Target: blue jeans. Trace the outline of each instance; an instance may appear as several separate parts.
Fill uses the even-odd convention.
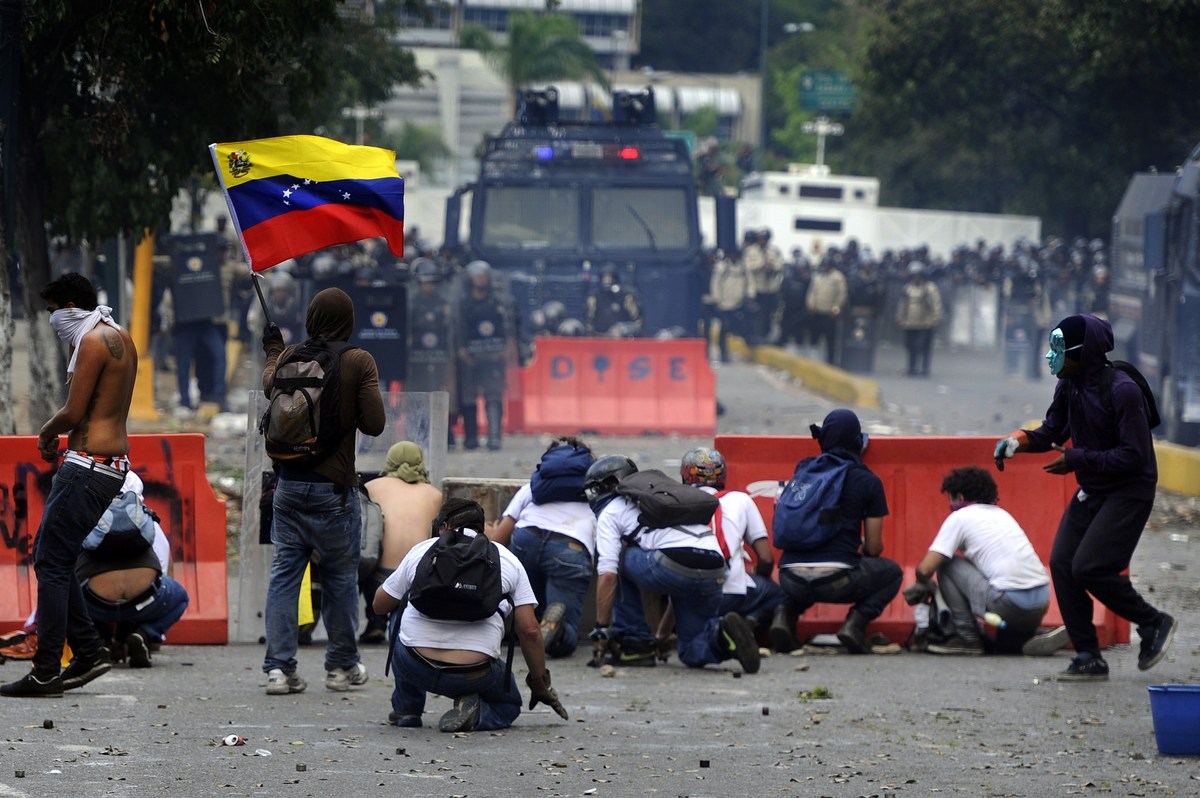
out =
[[[397,640],[392,656],[395,686],[392,696],[392,708],[399,715],[421,715],[424,711],[427,692],[453,698],[479,693],[481,704],[480,720],[477,729],[482,731],[508,728],[521,712],[522,699],[511,672],[505,682],[506,661],[502,659],[492,659],[490,665],[480,665],[478,670],[465,673],[445,672],[423,661]]]
[[[180,619],[189,604],[189,597],[182,585],[167,575],[162,575],[152,600],[138,609],[134,603],[115,605],[98,600],[85,591],[84,595],[91,618],[96,622],[135,626],[155,641],[161,642],[165,639],[168,629]]]
[[[719,613],[723,615],[731,611],[755,621],[757,632],[769,628],[775,608],[784,602],[786,598],[782,588],[772,580],[758,574],[751,574],[755,587],[744,594],[722,594]],[[738,565],[735,560],[734,567]]]
[[[723,580],[684,575],[663,565],[661,552],[630,546],[623,553],[612,620],[613,636],[649,640],[654,637],[645,620],[640,591],[644,590],[669,596],[672,600],[680,661],[691,668],[724,660],[717,648],[718,615]]]
[[[64,642],[69,642],[77,657],[90,658],[97,654],[102,644],[91,618],[74,568],[83,542],[122,487],[124,479],[68,462],[60,467],[53,480],[33,546],[34,565],[38,583],[38,648],[33,660],[35,670],[43,674],[60,672]]]
[[[525,568],[538,602],[538,619],[550,603],[561,603],[566,607],[563,623],[566,630],[559,643],[545,652],[551,657],[565,657],[574,652],[578,642],[578,628],[586,596],[593,574],[591,556],[583,544],[566,540],[561,537],[544,537],[519,526],[512,535],[511,549]]]
[[[223,405],[225,400],[226,388],[225,376],[226,366],[225,344],[219,328],[209,320],[205,320],[176,323],[174,334],[174,340],[177,377],[180,396],[180,407],[191,407],[190,386],[191,373],[194,361],[197,371],[197,382],[203,397]],[[202,348],[204,352],[198,357],[198,353]]]
[[[328,637],[325,659],[325,670],[354,667],[360,660],[356,639],[358,620],[358,567],[360,548],[360,505],[350,492],[341,492],[331,483],[290,480],[280,477],[274,494],[271,539],[275,547],[265,609],[267,649],[262,670],[280,669],[287,673],[295,672],[296,662],[299,592],[305,569],[314,553],[320,557],[313,570],[322,587],[321,615]]]
[[[801,614],[815,603],[852,604],[858,613],[869,620],[879,617],[898,592],[903,578],[903,571],[896,562],[880,557],[863,557],[857,567],[847,569],[831,578],[809,581],[786,567],[780,569],[780,584],[789,598],[791,608]]]

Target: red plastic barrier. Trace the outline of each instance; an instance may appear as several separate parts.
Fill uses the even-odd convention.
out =
[[[872,437],[863,462],[882,479],[890,512],[883,524],[884,556],[896,561],[905,569],[904,585],[912,584],[916,565],[920,562],[949,511],[947,499],[939,493],[942,481],[949,469],[966,465],[979,465],[993,473],[999,488],[999,502],[1023,527],[1043,563],[1047,564],[1062,512],[1078,487],[1073,477],[1049,476],[1041,468],[1056,455],[1021,455],[1007,462],[1005,472],[996,471],[991,456],[996,439],[976,437]],[[770,530],[778,483],[790,478],[799,459],[819,453],[818,443],[809,436],[718,436],[714,444],[728,462],[727,486],[752,494]],[[913,611],[899,594],[869,629],[882,632],[895,642],[902,642],[913,628]],[[801,617],[798,628],[804,636],[835,632],[845,619],[846,605],[816,605]],[[1129,624],[1096,601],[1094,619],[1102,646],[1129,642]],[[1043,624],[1050,626],[1062,624],[1057,602],[1053,599]]]
[[[144,482],[146,504],[159,515],[172,548],[173,577],[185,587],[191,600],[182,619],[169,632],[170,643],[226,643],[228,639],[228,590],[226,566],[226,504],[217,498],[207,479],[203,435],[198,434],[130,435],[130,456],[134,469]],[[36,605],[37,589],[32,560],[32,546],[52,480],[51,465],[40,458],[36,436],[0,436],[0,631],[20,628]]]
[[[527,433],[576,434],[586,432],[609,435],[639,435],[647,433],[693,435],[713,435],[716,427],[716,380],[707,359],[706,343],[699,338],[668,341],[634,339],[539,338],[534,361],[521,372],[522,430]]]

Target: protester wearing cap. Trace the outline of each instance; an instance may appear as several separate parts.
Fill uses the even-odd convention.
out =
[[[880,616],[899,591],[904,573],[898,563],[882,556],[884,549],[882,534],[883,518],[889,513],[882,481],[862,461],[865,440],[857,414],[847,409],[837,409],[827,414],[821,426],[811,425],[810,429],[822,452],[850,462],[837,504],[838,530],[831,539],[812,547],[784,549],[780,558],[779,581],[789,598],[788,607],[792,614],[802,613],[816,603],[850,604],[851,608],[836,635],[851,653],[862,654],[871,651],[866,629],[870,621]]]
[[[380,476],[366,482],[364,486],[370,498],[379,504],[383,514],[384,528],[382,550],[376,570],[367,579],[360,579],[360,591],[367,603],[365,628],[359,639],[359,643],[380,643],[386,640],[387,617],[374,612],[371,605],[379,585],[396,569],[412,546],[428,537],[428,530],[442,503],[442,492],[430,482],[422,448],[412,441],[400,441],[390,447]]]

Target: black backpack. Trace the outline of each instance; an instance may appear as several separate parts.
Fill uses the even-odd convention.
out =
[[[409,603],[427,617],[443,620],[480,621],[499,612],[501,601],[506,598],[502,587],[500,555],[494,543],[481,532],[471,537],[459,530],[446,530],[424,554],[418,564],[406,597]]]
[[[856,462],[828,453],[799,460],[791,479],[784,484],[775,504],[772,525],[772,542],[779,550],[801,550],[819,547],[834,537],[839,528],[838,523],[841,519],[840,502],[846,475]]]
[[[636,472],[621,479],[616,486],[617,493],[629,499],[640,509],[639,523],[643,528],[652,529],[675,528],[686,525],[709,525],[719,504],[716,497],[696,487],[678,482],[660,471],[651,469]]]
[[[267,396],[269,405],[259,424],[259,432],[264,436],[265,450],[276,464],[310,469],[329,457],[337,449],[343,434],[340,418],[340,357],[346,350],[357,348],[346,342],[330,342],[320,338],[311,338],[278,363]]]
[[[1101,375],[1101,388],[1100,395],[1103,408],[1107,413],[1111,414],[1113,410],[1112,400],[1113,384],[1116,371],[1122,371],[1131,378],[1140,389],[1145,399],[1150,430],[1154,429],[1162,423],[1154,395],[1146,379],[1134,365],[1126,361],[1120,360],[1114,360],[1107,364]]]
[[[543,454],[540,462],[532,476],[530,486],[534,503],[539,505],[557,502],[581,502],[586,501],[584,494],[584,478],[588,469],[594,460],[590,451],[585,448],[563,445],[551,449]]]

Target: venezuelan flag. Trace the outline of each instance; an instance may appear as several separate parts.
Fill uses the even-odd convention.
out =
[[[262,271],[286,260],[329,246],[375,237],[386,237],[392,254],[403,256],[403,210],[404,184],[395,168],[395,152],[379,148],[348,145],[321,136],[299,135],[210,145],[209,149],[252,271]]]

